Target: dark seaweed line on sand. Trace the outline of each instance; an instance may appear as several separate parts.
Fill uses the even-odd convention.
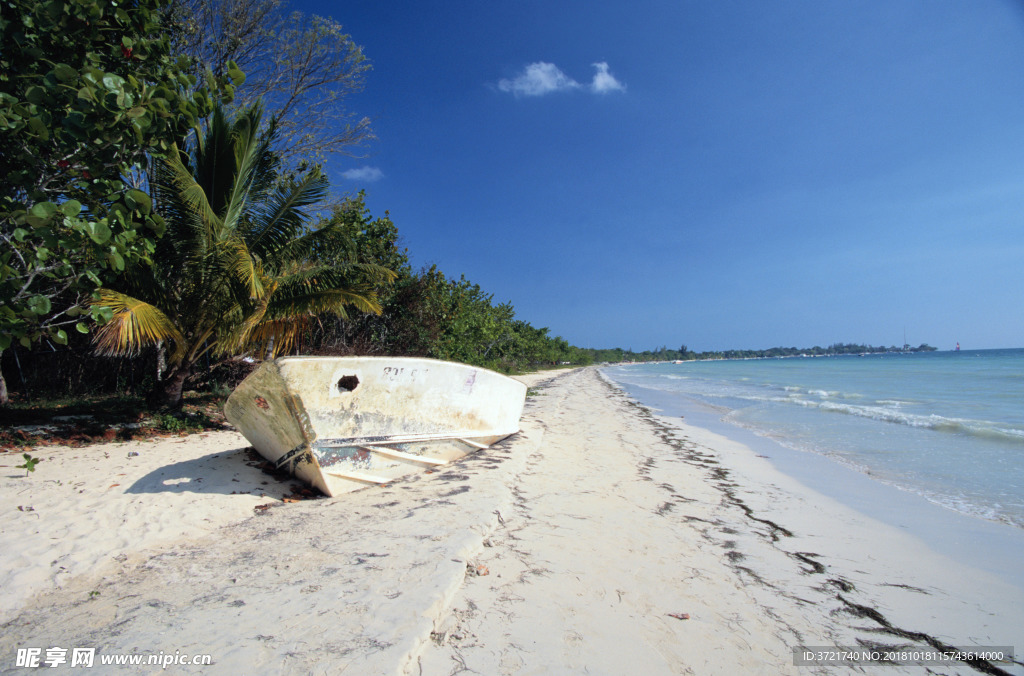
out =
[[[756,522],[769,528],[767,536],[755,527],[754,532],[768,540],[769,544],[800,564],[802,574],[824,574],[827,566],[815,560],[821,556],[810,552],[790,552],[776,546],[782,537],[793,537],[793,532],[771,520],[756,515],[751,507],[735,494],[734,485],[728,481],[729,471],[717,465],[717,461],[693,448],[686,448],[681,440],[675,437],[671,428],[658,421],[650,409],[630,397],[626,393],[604,378],[598,378],[614,394],[636,410],[637,415],[653,427],[655,433],[665,444],[674,449],[681,460],[708,473],[711,482],[723,495],[726,501],[741,510],[749,521]],[[875,608],[854,603],[838,592],[833,595],[842,605],[845,611],[855,616],[871,620],[879,625],[879,629],[863,628],[868,631],[875,631],[906,639],[925,643],[939,650],[957,653],[957,649],[926,633],[911,631],[895,626]],[[1013,676],[987,659],[964,659],[960,660],[980,673]],[[747,574],[768,587],[775,588],[750,569],[736,564],[737,557],[728,557],[731,563],[731,567],[739,573]],[[840,577],[828,579],[826,586],[834,586],[845,592],[855,591],[854,584]],[[654,462],[650,457],[641,469],[641,474],[646,476]],[[718,525],[697,517],[683,517],[691,521],[701,521]]]
[[[940,651],[955,653],[959,653],[958,648],[942,642],[927,634],[909,631],[894,626],[880,613],[876,609],[855,603],[845,598],[840,594],[835,595],[846,607],[850,614],[872,620],[882,626],[878,631],[914,641],[923,642]],[[998,667],[988,660],[973,658],[967,658],[960,660],[982,673],[1012,676],[1006,671]]]

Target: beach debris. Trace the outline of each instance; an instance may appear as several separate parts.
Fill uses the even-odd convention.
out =
[[[852,592],[856,589],[854,585],[848,581],[840,577],[827,580],[827,584],[832,585],[838,587],[841,591],[848,592]]]
[[[136,457],[140,455],[139,452],[135,451],[129,451],[127,455],[128,458]]]
[[[254,512],[258,514],[263,514],[267,512],[273,505],[272,503],[267,503],[263,504],[254,506]]]
[[[690,615],[687,613],[669,613],[668,616],[679,620],[686,620],[690,619]]]
[[[97,410],[96,415],[51,415],[54,411],[52,406],[19,411],[18,417],[12,420],[4,419],[4,429],[0,431],[0,450],[17,450],[55,446],[78,448],[85,445],[166,436],[171,432],[162,424],[166,420],[173,420],[172,426],[182,427],[185,431],[196,430],[230,429],[222,415],[215,407],[207,406],[195,412],[187,412],[183,419],[173,416],[169,418],[145,412],[125,411],[115,406],[113,410]],[[103,406],[105,402],[89,402],[84,405],[95,410]],[[197,405],[191,404],[187,408],[196,409]],[[174,429],[175,434],[182,430]]]
[[[906,584],[902,583],[881,583],[881,586],[885,586],[903,589],[926,595],[930,594],[930,592],[924,589]]]
[[[822,556],[811,552],[798,552],[791,555],[803,563],[808,567],[802,569],[802,573],[807,574],[818,573],[816,574],[824,573],[826,569],[826,566],[813,559]]]
[[[18,506],[17,510],[24,512],[31,512],[35,511],[33,506]]]
[[[288,503],[294,503],[306,500],[318,499],[320,496],[316,490],[310,488],[292,484],[291,487],[292,493],[285,495],[282,499],[283,502]]]
[[[473,576],[484,576],[489,575],[489,570],[487,566],[483,564],[474,564],[467,561],[467,574]]]

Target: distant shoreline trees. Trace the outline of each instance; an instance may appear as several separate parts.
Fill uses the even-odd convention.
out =
[[[586,349],[594,362],[613,362],[632,361],[639,362],[662,361],[677,361],[795,357],[806,356],[827,356],[936,351],[938,349],[925,343],[915,347],[888,347],[849,343],[837,343],[825,348],[818,346],[809,348],[777,347],[761,350],[737,350],[694,352],[683,345],[678,350],[670,349],[664,346],[654,350],[635,352],[619,348],[607,349]]]

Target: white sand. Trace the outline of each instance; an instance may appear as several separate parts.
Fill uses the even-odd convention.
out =
[[[112,443],[78,448],[44,447],[31,451],[32,456],[43,459],[31,474],[14,467],[24,462],[20,452],[0,454],[0,502],[4,515],[0,530],[0,623],[8,620],[19,605],[32,595],[100,574],[106,564],[141,560],[143,550],[211,534],[223,525],[252,516],[254,506],[269,501],[259,496],[270,487],[268,494],[279,499],[286,488],[247,464],[245,438],[234,432],[217,432],[183,437],[161,438],[147,442]],[[277,486],[261,485],[269,480]]]
[[[951,645],[1017,645],[1024,651],[1024,600],[1020,589],[939,556],[922,543],[812,492],[777,472],[747,448],[699,429],[656,418],[612,390],[592,368],[559,375],[528,400],[521,434],[448,469],[340,497],[292,504],[277,503],[290,488],[245,465],[242,437],[228,432],[177,440],[52,450],[28,479],[11,468],[0,474],[0,503],[5,509],[0,542],[0,672],[26,673],[13,666],[17,647],[97,647],[99,652],[211,654],[213,667],[173,667],[180,673],[450,674],[462,669],[483,674],[580,673],[643,674],[830,673],[849,669],[794,667],[792,648],[798,645],[920,644],[885,633],[880,622]],[[868,667],[891,673],[925,673],[921,667]],[[976,673],[963,665],[931,668],[939,673]],[[257,515],[252,508],[270,502],[277,505]],[[1000,665],[1011,673],[1024,673],[1020,666]]]

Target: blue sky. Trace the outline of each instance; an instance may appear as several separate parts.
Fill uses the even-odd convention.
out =
[[[449,276],[465,276],[516,308],[518,317],[581,346],[643,349],[684,344],[695,350],[825,345],[836,341],[890,344],[926,342],[942,348],[1024,347],[1024,7],[1008,0],[726,1],[389,2],[385,0],[333,3],[306,0],[290,7],[334,17],[373,61],[365,91],[348,101],[352,111],[372,117],[378,138],[364,159],[337,158],[327,167],[338,190],[364,190],[374,215],[389,210],[417,267],[434,263]]]

